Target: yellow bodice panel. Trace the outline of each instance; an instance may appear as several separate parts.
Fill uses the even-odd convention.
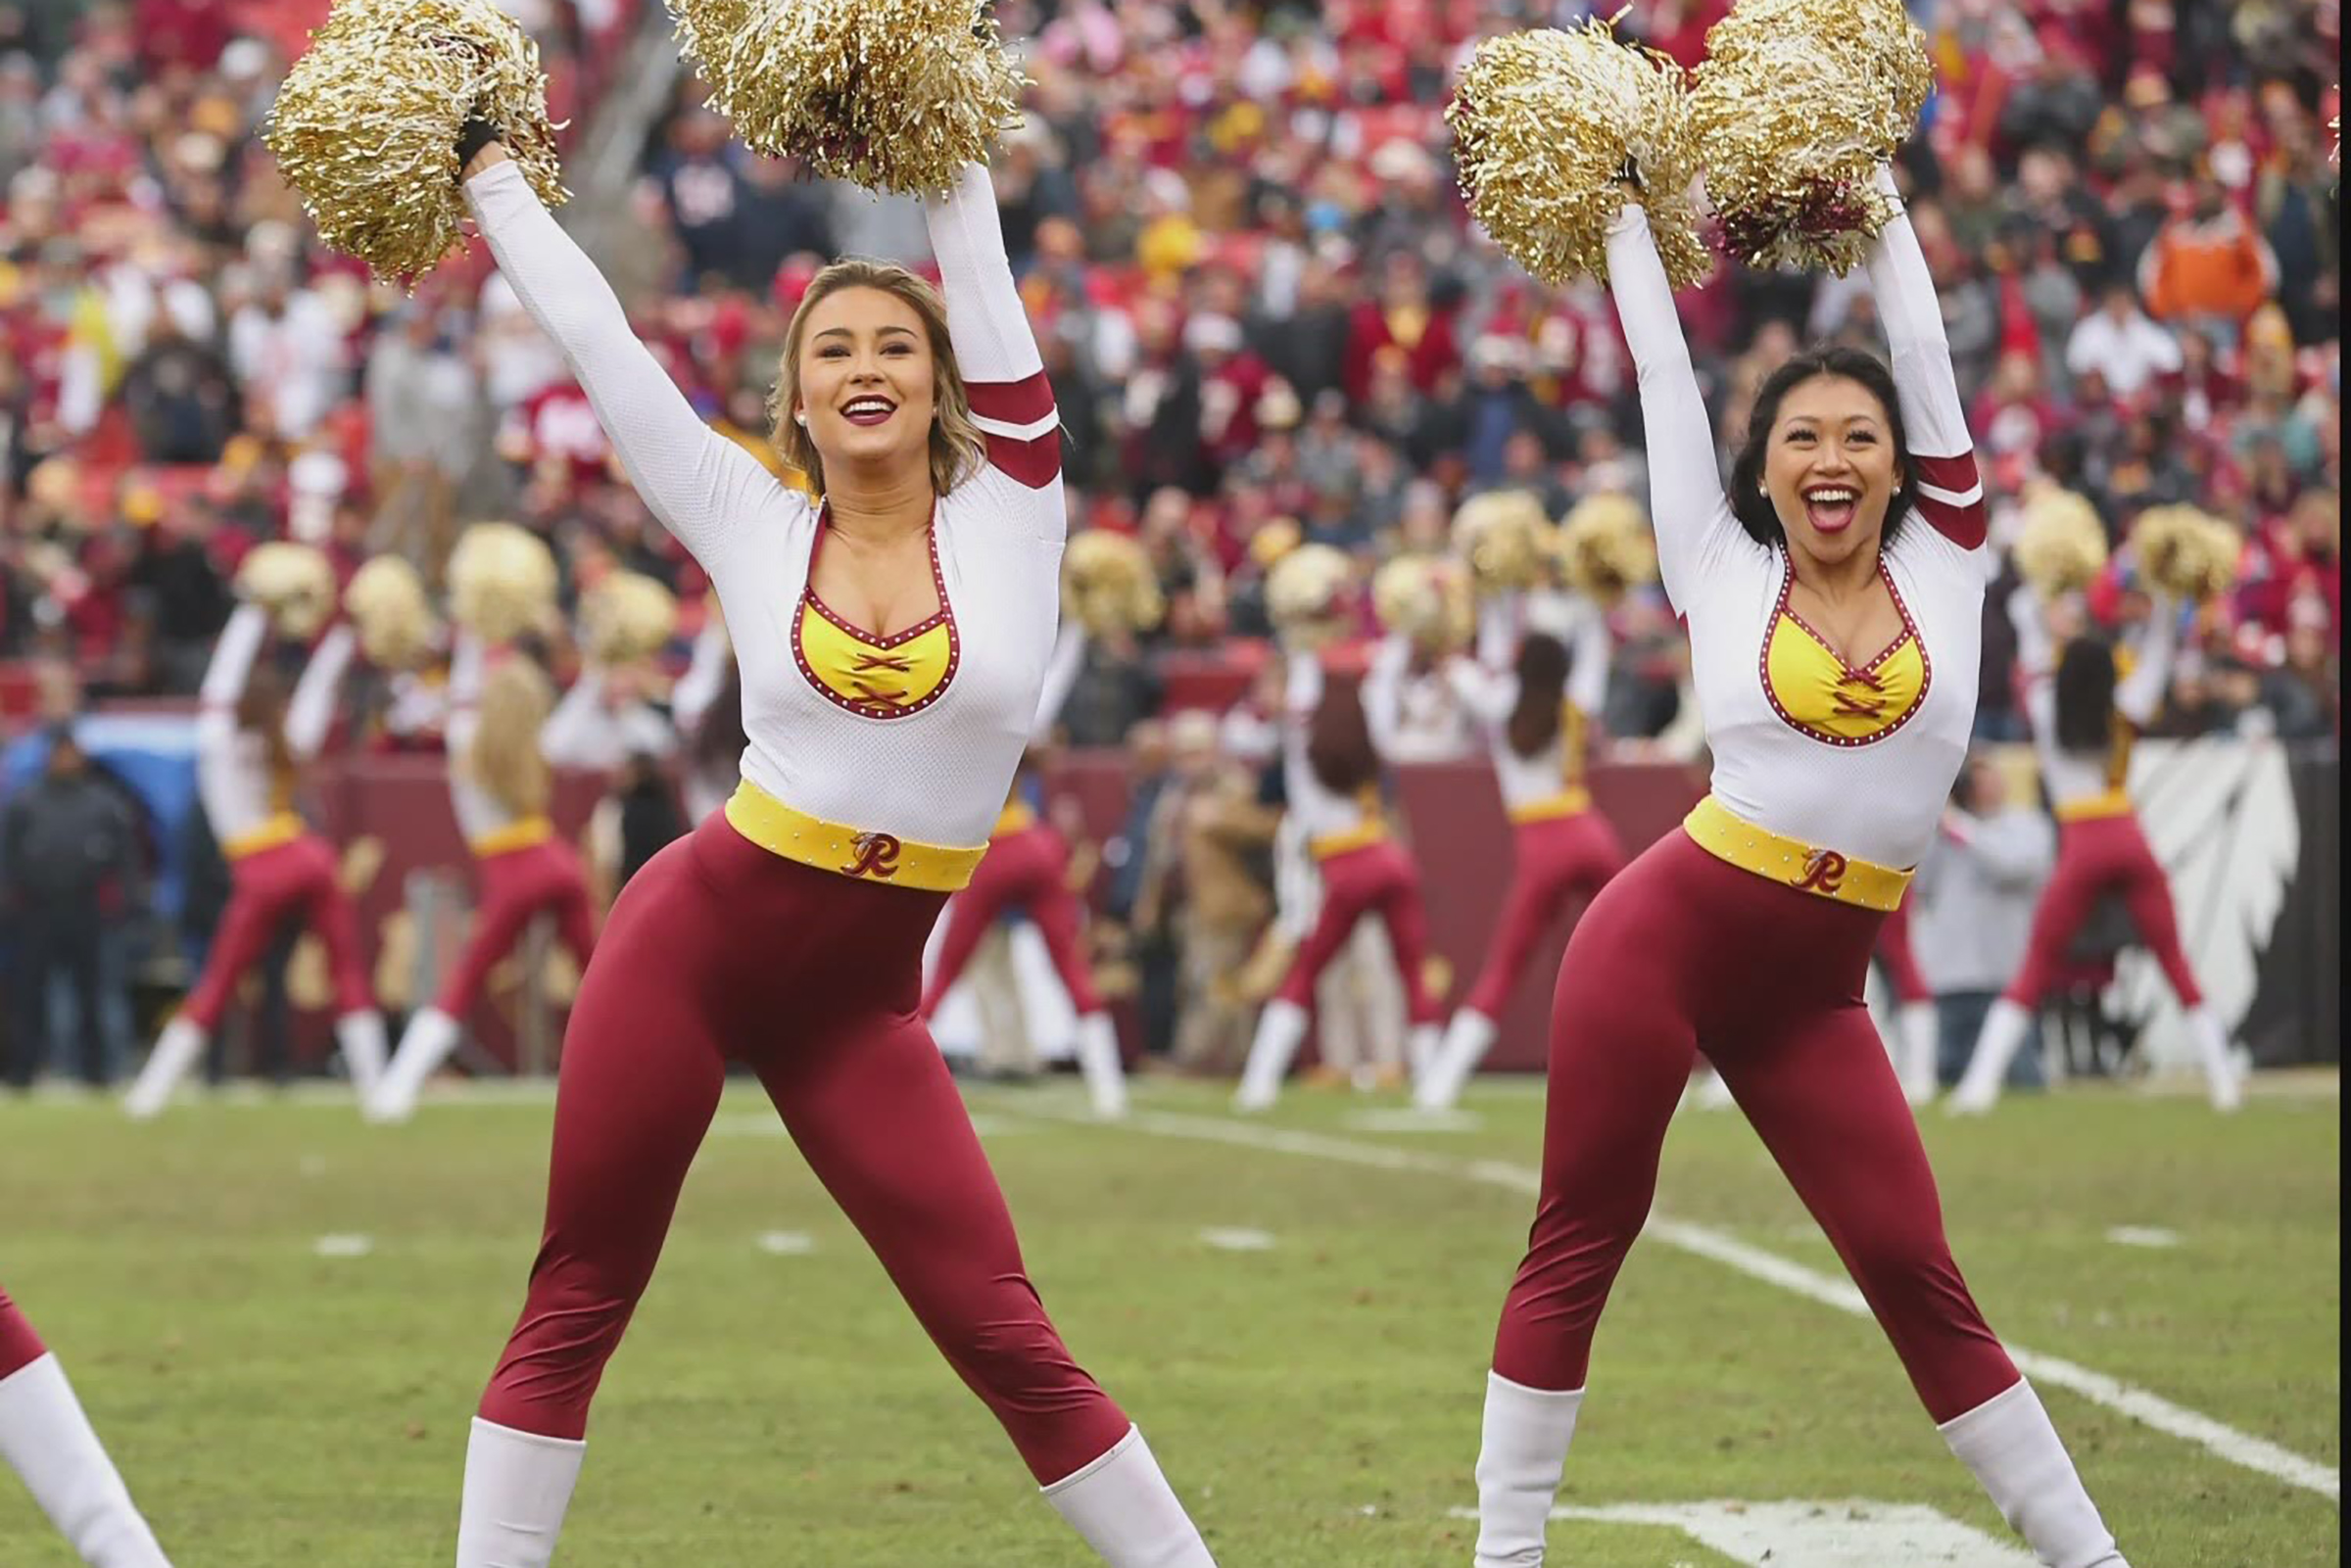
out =
[[[885,719],[908,716],[934,704],[949,686],[958,664],[960,649],[952,617],[944,612],[892,638],[876,640],[835,615],[810,594],[803,602],[794,635],[794,653],[802,672],[821,692],[840,705],[865,717]]]
[[[1915,630],[1907,626],[1899,638],[1865,666],[1850,665],[1799,619],[1783,610],[1773,620],[1764,650],[1763,677],[1774,709],[1793,727],[1827,743],[1851,746],[1869,743],[1895,732],[1913,715],[1923,698],[1929,682],[1929,666]]]

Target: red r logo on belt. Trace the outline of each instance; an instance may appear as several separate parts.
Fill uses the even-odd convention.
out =
[[[851,864],[840,868],[841,874],[853,877],[887,879],[894,877],[901,848],[901,842],[891,834],[865,832],[856,835],[851,842],[855,858]]]
[[[1807,855],[1802,877],[1794,883],[1800,889],[1812,890],[1825,894],[1834,894],[1839,888],[1848,864],[1846,858],[1833,850],[1815,849]]]

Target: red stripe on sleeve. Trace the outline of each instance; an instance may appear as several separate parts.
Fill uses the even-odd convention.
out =
[[[1016,382],[1000,383],[966,383],[972,412],[977,416],[1017,425],[1028,425],[1051,415],[1055,410],[1054,399],[1045,372],[1041,371]]]
[[[1061,472],[1061,434],[1057,428],[1038,438],[1024,441],[984,432],[989,463],[1030,489],[1042,490]]]
[[[1950,505],[1921,492],[1916,495],[1916,509],[1940,533],[1965,549],[1980,547],[1988,538],[1988,514],[1982,496],[1963,505]],[[1913,456],[1912,461],[1916,483],[1959,495],[1977,491],[1982,481],[1973,451],[1951,456]]]

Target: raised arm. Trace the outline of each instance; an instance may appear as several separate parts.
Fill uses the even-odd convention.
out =
[[[332,722],[336,700],[356,647],[356,637],[349,625],[340,622],[327,632],[312,654],[289,700],[285,721],[285,738],[295,758],[307,762],[315,756],[323,744]]]
[[[1447,661],[1446,676],[1457,699],[1482,723],[1488,726],[1498,726],[1506,722],[1517,700],[1517,678],[1513,672],[1494,667],[1465,655],[1456,655]]]
[[[1984,546],[1988,528],[1983,491],[1951,361],[1940,302],[1929,270],[1889,167],[1880,165],[1876,185],[1896,210],[1872,249],[1866,267],[1886,335],[1915,484],[1918,510],[1939,533],[1966,550]]]
[[[595,666],[586,667],[553,708],[542,728],[540,741],[542,755],[551,766],[590,769],[602,765],[602,753],[598,744],[610,725],[602,710],[605,686],[603,672]]]
[[[2177,599],[2168,594],[2156,594],[2148,616],[2130,641],[2135,658],[2131,671],[2116,683],[2115,699],[2118,712],[2135,727],[2144,728],[2158,713],[2168,690],[2180,638],[2181,608]]]
[[[1059,629],[1054,645],[1049,655],[1031,733],[1032,742],[1041,741],[1050,736],[1083,668],[1087,637],[1082,627],[1066,620]]]
[[[1403,688],[1410,670],[1413,649],[1409,638],[1392,632],[1379,642],[1367,664],[1360,685],[1360,699],[1374,751],[1384,757],[1393,755],[1403,722]]]
[[[2054,674],[2055,643],[2048,631],[2046,610],[2038,592],[2030,584],[2020,584],[2010,594],[2006,602],[2006,611],[2016,638],[2018,666],[2030,680]]]
[[[1034,336],[1011,270],[987,167],[968,165],[950,192],[925,200],[926,218],[945,299],[951,343],[969,395],[974,421],[985,435],[990,464],[1032,490],[1045,490],[1060,474],[1059,418]],[[1066,518],[1057,504],[1037,514],[1057,539],[1066,533]]]
[[[459,629],[456,634],[452,648],[447,696],[448,708],[443,730],[445,751],[454,758],[462,756],[468,748],[478,724],[478,706],[487,654],[483,641],[473,633]]]
[[[1745,535],[1721,490],[1715,441],[1667,281],[1643,208],[1628,200],[1608,229],[1607,254],[1610,289],[1636,367],[1662,583],[1675,607],[1687,616],[1709,574],[1739,550],[1759,548]]]
[[[690,732],[697,728],[722,688],[731,644],[718,615],[706,611],[704,623],[694,644],[689,666],[670,691],[670,708],[680,730]]]
[[[613,289],[542,205],[512,162],[499,162],[466,180],[465,197],[506,281],[527,312],[557,346],[584,391],[635,487],[654,515],[708,568],[728,534],[762,524],[763,515],[793,504],[780,485],[744,449],[706,426],[653,356],[634,335]]]
[[[243,696],[255,659],[268,633],[268,612],[260,605],[245,602],[234,610],[216,642],[200,688],[200,707],[207,712],[226,712]]]
[[[1613,643],[1605,614],[1596,603],[1584,603],[1569,642],[1570,662],[1565,700],[1588,719],[1598,716],[1605,706]]]

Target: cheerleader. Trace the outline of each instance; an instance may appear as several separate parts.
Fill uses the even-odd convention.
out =
[[[1037,815],[1025,796],[1038,751],[1035,743],[1024,754],[1005,804],[988,834],[986,851],[967,885],[946,902],[936,968],[926,985],[918,1012],[926,1023],[934,1018],[946,991],[960,978],[984,933],[1008,913],[1025,913],[1034,924],[1078,1020],[1077,1057],[1095,1114],[1107,1119],[1124,1116],[1127,1098],[1124,1069],[1114,1023],[1092,980],[1083,943],[1084,909],[1070,881],[1070,849],[1061,832]],[[1059,633],[1032,732],[1035,742],[1043,742],[1074,684],[1083,657],[1083,633],[1067,625]]]
[[[90,1423],[55,1355],[46,1347],[4,1290],[0,1288],[0,1455],[24,1482],[46,1516],[90,1568],[169,1568],[168,1562]]]
[[[1932,281],[1886,169],[1877,183],[1897,208],[1866,263],[1894,362],[1834,346],[1796,356],[1763,383],[1726,499],[1703,401],[1644,209],[1629,201],[1607,230],[1607,272],[1638,372],[1663,585],[1688,624],[1697,689],[1714,760],[1710,795],[1606,886],[1572,932],[1555,993],[1541,1193],[1528,1250],[1501,1312],[1477,1466],[1480,1568],[1536,1566],[1584,1392],[1592,1338],[1617,1270],[1650,1211],[1663,1136],[1700,1043],[1855,1278],[1942,1434],[2046,1565],[2119,1568],[2123,1561],[2042,1407],[1978,1311],[1949,1254],[1919,1132],[1860,995],[1872,948],[1935,832],[1974,722],[1987,538],[1981,493]]]
[[[289,698],[276,666],[259,658],[270,631],[270,612],[248,601],[234,611],[216,647],[200,689],[196,740],[199,800],[230,870],[231,891],[196,987],[162,1034],[124,1099],[127,1114],[142,1119],[161,1114],[175,1084],[199,1058],[245,973],[262,955],[286,920],[300,917],[325,946],[336,1001],[335,1035],[362,1107],[373,1093],[385,1061],[385,1035],[362,963],[356,907],[339,882],[336,851],[295,813],[293,799],[299,771],[316,757],[330,728],[336,695],[355,649],[350,626],[338,623],[319,641]]]
[[[2241,1104],[2241,1086],[2223,1023],[2204,999],[2182,945],[2166,875],[2147,844],[2126,788],[2133,737],[2157,712],[2170,681],[2182,616],[2179,601],[2158,593],[2134,641],[2131,673],[2118,680],[2116,650],[2101,639],[2075,636],[2054,658],[2041,596],[2030,585],[2017,588],[2007,606],[2019,640],[2020,668],[2041,777],[2060,828],[2056,867],[2037,905],[2025,960],[1982,1026],[1965,1071],[1945,1104],[1954,1115],[1982,1114],[1996,1104],[2008,1066],[2065,963],[2071,942],[2103,895],[2119,894],[2184,1009],[2215,1110],[2231,1113]]]
[[[1466,657],[1454,659],[1449,671],[1464,703],[1487,724],[1496,777],[1513,831],[1513,876],[1485,963],[1415,1091],[1415,1104],[1425,1110],[1449,1109],[1496,1037],[1497,1022],[1543,932],[1572,896],[1592,897],[1625,863],[1622,847],[1607,819],[1595,811],[1584,781],[1589,721],[1604,702],[1611,647],[1606,618],[1596,604],[1579,599],[1574,615],[1572,660],[1566,642],[1544,632],[1528,633],[1518,644],[1514,670],[1502,674]]]
[[[977,165],[925,209],[946,298],[900,267],[851,260],[819,273],[791,321],[777,394],[778,441],[824,499],[782,486],[750,453],[705,425],[635,337],[614,295],[493,140],[466,158],[464,192],[505,280],[568,360],[640,495],[710,576],[744,676],[743,779],[724,808],[649,861],[615,904],[571,1013],[562,1054],[545,1231],[521,1312],[470,1429],[457,1568],[544,1568],[553,1552],[582,1458],[590,1402],[656,1260],[684,1179],[719,1102],[730,1059],[755,1069],[801,1153],[870,1246],[951,1365],[992,1410],[1053,1505],[1106,1561],[1128,1568],[1200,1568],[1212,1560],[1136,1428],[1065,1349],[1027,1276],[1006,1208],[944,1063],[918,1014],[924,942],[948,894],[970,883],[1028,739],[1054,630],[1066,520],[1054,402],[1008,264],[987,171]]]
[[[412,1017],[367,1112],[371,1119],[396,1123],[412,1116],[422,1086],[456,1047],[465,1019],[495,964],[508,953],[533,918],[552,917],[558,935],[584,970],[594,947],[594,921],[586,878],[577,852],[554,832],[547,813],[552,781],[540,738],[553,702],[550,683],[535,662],[510,651],[484,674],[489,655],[479,635],[461,630],[453,649],[446,736],[452,807],[477,869],[480,896],[465,947],[432,1002]]]
[[[1328,690],[1319,651],[1299,641],[1286,650],[1281,739],[1286,809],[1303,832],[1322,887],[1316,921],[1262,1013],[1233,1103],[1237,1111],[1253,1113],[1271,1109],[1309,1025],[1317,981],[1363,919],[1376,917],[1385,927],[1403,987],[1411,1028],[1407,1057],[1416,1067],[1427,1062],[1435,1047],[1440,1012],[1425,983],[1426,921],[1416,869],[1408,853],[1389,834],[1378,804],[1380,759],[1361,693]]]

